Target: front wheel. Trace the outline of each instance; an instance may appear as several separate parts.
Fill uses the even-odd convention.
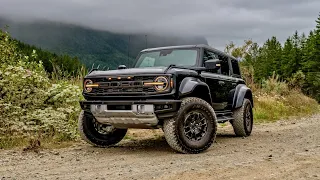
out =
[[[171,147],[175,150],[182,153],[199,153],[206,150],[211,146],[214,141],[216,136],[217,126],[217,119],[213,109],[207,102],[199,98],[192,97],[183,99],[181,106],[175,118],[169,119],[164,121],[163,129],[166,140]]]
[[[253,126],[253,120],[252,105],[250,100],[248,99],[244,99],[243,104],[241,107],[235,110],[234,110],[233,114],[234,120],[231,121],[234,131],[237,136],[243,136],[241,137],[248,136],[251,134]]]
[[[124,137],[126,135],[127,129],[117,129],[110,125],[108,125],[102,124],[97,121],[96,120],[91,113],[87,113],[83,111],[81,111],[78,122],[79,129],[82,139],[89,143],[89,144],[100,147],[107,147],[111,145],[113,145],[121,141]]]

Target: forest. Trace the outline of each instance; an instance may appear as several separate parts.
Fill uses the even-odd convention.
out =
[[[317,24],[315,29],[310,31],[309,34],[300,33],[296,30],[293,35],[288,37],[283,44],[280,43],[276,36],[274,36],[269,39],[262,45],[257,44],[251,40],[246,40],[243,45],[237,46],[232,42],[226,46],[225,52],[229,53],[240,60],[243,73],[249,83],[262,84],[264,80],[274,75],[281,81],[287,82],[291,88],[301,89],[306,94],[320,101],[320,14],[316,22]]]
[[[60,55],[56,53],[53,53],[49,51],[35,46],[36,45],[31,45],[27,44],[9,36],[8,37],[8,43],[11,43],[15,45],[17,53],[20,53],[29,58],[29,61],[34,61],[38,63],[41,61],[43,65],[45,70],[49,75],[50,76],[59,74],[59,76],[68,77],[72,77],[76,76],[82,72],[79,71],[86,71],[86,69],[83,64],[84,63],[81,63],[78,57],[73,57],[69,55],[66,54]],[[6,27],[3,32],[0,28],[0,33],[2,34],[6,34]]]
[[[84,66],[77,57],[72,57],[66,54],[62,55],[59,55],[37,47],[33,45],[26,44],[22,42],[17,40],[12,40],[16,42],[17,46],[17,47],[21,53],[30,57],[32,57],[31,54],[35,51],[37,57],[32,59],[38,62],[41,61],[43,62],[43,65],[47,73],[51,74],[62,73],[64,77],[65,76],[76,76],[83,67]]]

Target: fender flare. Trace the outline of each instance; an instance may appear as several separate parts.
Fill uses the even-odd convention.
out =
[[[179,99],[188,96],[193,93],[196,93],[195,95],[197,95],[194,97],[203,97],[211,106],[212,104],[212,102],[210,90],[208,85],[204,82],[197,78],[193,77],[185,77],[181,82],[178,93],[179,93]],[[198,92],[196,91],[201,90],[201,93],[197,93]],[[203,91],[204,89],[204,93]]]
[[[232,109],[236,109],[241,107],[243,103],[244,99],[244,98],[248,98],[251,102],[253,108],[254,103],[253,105],[253,97],[251,89],[244,84],[240,84],[238,85],[237,85],[234,95],[233,99],[232,108]]]

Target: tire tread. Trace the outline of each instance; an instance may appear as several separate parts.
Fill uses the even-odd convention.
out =
[[[216,136],[217,126],[217,119],[214,111],[210,104],[203,100],[199,98],[193,97],[189,97],[184,99],[183,100],[180,109],[177,114],[177,116],[182,113],[181,110],[187,104],[192,102],[196,102],[203,105],[207,107],[206,111],[210,111],[210,112],[213,116],[212,120],[214,125],[214,134],[212,138],[210,140],[203,148],[199,149],[195,149],[189,148],[183,144],[181,140],[179,138],[177,124],[175,117],[164,121],[163,129],[166,141],[170,146],[170,147],[176,151],[187,154],[187,153],[191,153],[194,154],[199,153],[207,149],[212,145],[214,141]]]
[[[84,124],[86,120],[86,116],[84,111],[81,111],[78,121],[78,128],[80,133],[80,137],[86,142],[94,146],[103,148],[108,147],[117,143],[121,141],[125,135],[127,131],[127,129],[117,129],[115,130],[120,132],[117,134],[115,134],[113,133],[108,136],[113,136],[112,140],[108,140],[102,141],[94,137],[88,137],[88,133],[87,135],[85,128],[84,130]],[[91,138],[92,140],[89,139]]]
[[[243,102],[243,105],[239,108],[235,110],[234,109],[233,115],[234,119],[231,124],[232,124],[233,128],[234,131],[237,136],[242,137],[248,136],[248,135],[245,130],[244,124],[245,118],[244,120],[245,107],[247,106],[245,105],[249,103],[251,107],[251,103],[250,100],[245,98]]]

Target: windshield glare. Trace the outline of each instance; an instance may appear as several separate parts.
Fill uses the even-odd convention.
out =
[[[171,64],[173,64],[177,66],[192,66],[196,65],[197,58],[198,52],[196,49],[170,49],[166,50],[162,50],[143,53],[140,56],[136,63],[135,67],[159,67],[163,66],[166,67],[170,65]]]

